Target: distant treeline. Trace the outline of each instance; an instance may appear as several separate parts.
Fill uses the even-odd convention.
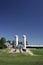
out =
[[[6,46],[5,43],[9,43],[9,44],[13,46],[11,47],[14,47],[15,41],[14,39],[11,43],[11,40],[7,40],[7,42],[5,37],[1,37],[3,38],[0,38],[0,49],[7,48],[7,44]],[[18,40],[18,44],[22,44],[22,40],[21,42],[19,41]],[[28,44],[28,42],[26,41],[27,46]]]

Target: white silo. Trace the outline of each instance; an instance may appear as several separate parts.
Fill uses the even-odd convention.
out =
[[[15,47],[19,46],[18,45],[18,35],[15,35]]]
[[[22,43],[23,45],[23,49],[26,50],[26,35],[23,35],[23,39]]]

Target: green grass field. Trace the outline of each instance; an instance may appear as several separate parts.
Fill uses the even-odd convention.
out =
[[[43,55],[43,47],[42,49],[38,48],[40,49],[33,48],[31,49],[30,49],[33,53],[39,55]]]
[[[21,54],[9,54],[7,48],[6,50],[2,49],[4,50],[0,50],[0,65],[43,65],[43,56],[32,56]]]

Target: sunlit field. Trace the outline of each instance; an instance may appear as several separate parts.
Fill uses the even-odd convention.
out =
[[[0,50],[0,65],[43,65],[43,56],[31,56],[27,54],[10,54],[8,53],[8,49],[2,49],[4,50]],[[36,49],[37,51],[36,52],[38,51],[39,52],[42,52],[43,55],[43,53],[41,49]],[[32,51],[35,53],[33,50]],[[39,50],[41,51],[39,51],[38,50]],[[37,54],[38,54],[39,53],[37,53]]]
[[[39,49],[35,48],[30,48],[30,49],[34,54],[39,55],[43,55],[43,47],[42,49],[38,48]]]

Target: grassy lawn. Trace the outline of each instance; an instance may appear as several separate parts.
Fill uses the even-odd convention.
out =
[[[0,65],[43,65],[43,56],[32,56],[21,54],[12,54],[6,53],[6,50],[0,50]],[[8,51],[8,50],[7,49],[7,51]]]
[[[33,53],[39,55],[43,55],[43,48],[41,49],[37,49],[34,48],[30,49]]]

